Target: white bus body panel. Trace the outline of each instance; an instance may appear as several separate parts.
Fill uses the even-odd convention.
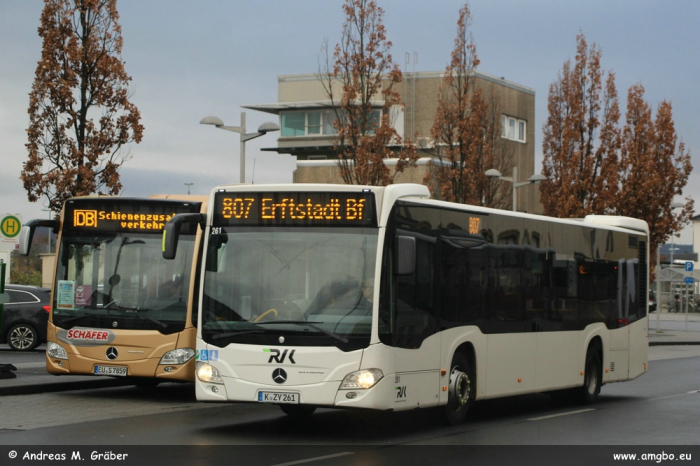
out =
[[[554,387],[573,387],[582,384],[583,380],[580,376],[580,362],[582,349],[576,334],[581,332],[538,332],[537,338],[535,378],[536,382],[535,387],[536,391],[550,390]]]
[[[628,380],[632,380],[647,372],[648,364],[648,349],[649,345],[648,328],[648,316],[629,326],[630,336],[629,355],[629,371]]]
[[[341,382],[348,373],[358,370],[362,359],[362,350],[343,352],[334,347],[286,347],[282,345],[271,348],[258,345],[231,344],[224,348],[219,348],[209,345],[198,339],[198,347],[218,351],[218,359],[206,361],[218,369],[224,381],[225,390],[214,393],[211,388],[212,384],[197,382],[197,399],[208,401],[224,401],[257,402],[258,391],[294,392],[300,394],[300,402],[332,406]],[[283,368],[287,374],[287,380],[283,383],[276,383],[273,379],[273,371],[278,368]],[[279,349],[279,354],[269,351]]]

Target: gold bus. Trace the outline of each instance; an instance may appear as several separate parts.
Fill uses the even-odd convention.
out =
[[[176,214],[198,214],[206,211],[207,197],[192,196],[157,195],[149,198],[85,197],[72,198],[65,202],[60,218],[56,220],[33,220],[24,225],[20,240],[20,254],[28,255],[34,230],[39,226],[50,227],[58,234],[50,313],[47,331],[46,367],[49,373],[57,375],[82,375],[109,376],[129,378],[138,386],[154,386],[163,381],[193,381],[197,314],[198,265],[201,257],[201,226],[188,222],[177,246],[178,261],[165,261],[161,254],[162,231],[166,222]]]

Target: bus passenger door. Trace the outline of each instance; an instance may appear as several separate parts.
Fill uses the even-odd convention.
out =
[[[415,266],[410,267],[410,271],[396,269],[400,260],[387,257],[388,263],[392,264],[384,269],[393,271],[385,275],[383,281],[391,282],[391,297],[382,302],[391,307],[389,324],[390,332],[388,344],[394,348],[394,380],[396,395],[394,401],[396,410],[410,409],[437,405],[438,397],[440,350],[440,337],[437,331],[437,320],[435,314],[435,242],[414,236],[396,237],[396,246],[388,255],[395,256],[415,254]]]

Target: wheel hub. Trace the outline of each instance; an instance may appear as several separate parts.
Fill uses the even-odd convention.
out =
[[[10,338],[13,344],[18,348],[23,349],[29,346],[31,342],[30,331],[25,328],[22,327],[15,329],[12,333]]]
[[[456,405],[460,406],[464,406],[468,403],[471,390],[470,387],[471,382],[467,373],[463,372],[457,368],[454,368],[450,374],[449,392]]]

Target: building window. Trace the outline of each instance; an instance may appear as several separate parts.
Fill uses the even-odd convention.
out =
[[[281,135],[285,137],[309,136],[322,135],[331,135],[337,133],[332,122],[336,119],[335,114],[332,110],[327,110],[323,111],[319,110],[307,111],[285,112],[281,113]]]
[[[504,115],[501,118],[502,132],[501,137],[503,138],[524,143],[526,142],[526,122],[527,121]]]
[[[282,113],[281,118],[282,123],[281,136],[301,136],[305,135],[305,112],[291,112],[289,113]]]
[[[333,124],[337,119],[336,111],[330,110],[317,110],[286,112],[281,112],[281,136],[286,137],[332,135],[338,134]],[[381,122],[381,111],[377,109],[372,111],[369,118],[371,126],[378,127]],[[374,134],[373,130],[368,134]]]
[[[307,119],[307,134],[312,135],[317,135],[321,134],[321,111],[312,111],[306,113]]]

